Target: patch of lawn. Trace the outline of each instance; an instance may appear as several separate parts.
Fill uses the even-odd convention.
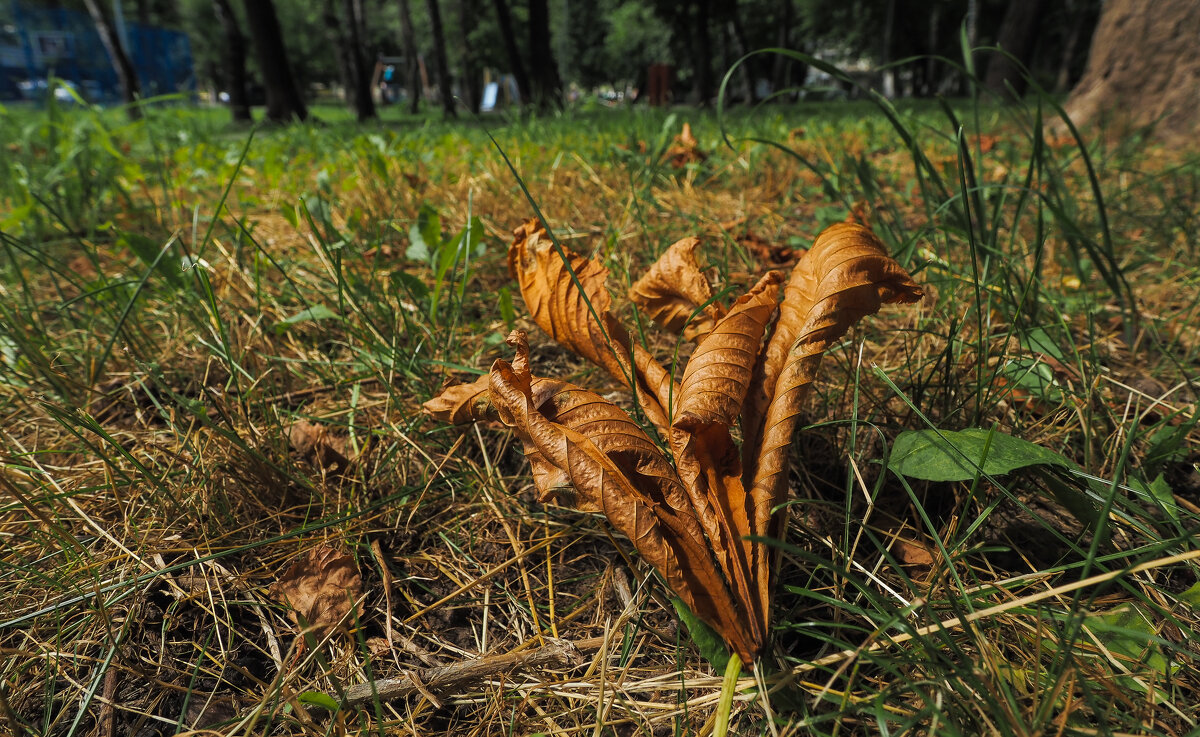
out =
[[[1181,734],[1195,728],[1197,540],[1200,488],[1196,398],[1200,337],[1200,159],[1140,140],[1079,142],[1042,132],[1049,104],[1001,109],[964,99],[951,104],[814,103],[727,111],[594,109],[541,118],[488,117],[454,123],[387,110],[381,123],[358,127],[340,110],[315,110],[319,123],[250,130],[229,127],[222,111],[162,106],[134,124],[114,112],[74,108],[0,110],[0,534],[0,714],[13,734],[135,734],[207,727],[238,734],[414,733],[704,733],[713,728],[723,683],[678,624],[668,590],[599,519],[534,502],[528,466],[510,433],[443,427],[418,412],[448,377],[471,379],[511,352],[502,339],[513,327],[529,330],[533,371],[599,388],[607,380],[558,347],[527,320],[504,257],[512,232],[532,211],[506,157],[564,245],[606,264],[617,310],[665,364],[676,350],[620,297],[671,242],[696,234],[715,287],[737,294],[827,225],[852,215],[866,221],[928,292],[919,308],[883,311],[830,351],[796,442],[790,511],[768,654],[724,690],[731,733]],[[515,672],[400,701],[329,711],[353,685],[493,654],[535,650],[555,637],[579,643],[585,665],[574,670]],[[354,556],[364,592],[339,630],[300,636],[271,586],[297,558],[327,542]],[[917,430],[951,476],[916,472],[912,439],[888,470],[893,440]],[[676,166],[670,148],[687,121],[704,156]],[[987,458],[997,435],[1009,455],[1039,445],[1030,463]]]

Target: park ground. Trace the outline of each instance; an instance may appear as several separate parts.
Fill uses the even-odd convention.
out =
[[[720,111],[596,109],[543,118],[442,121],[399,117],[360,127],[335,110],[317,110],[318,123],[252,130],[229,127],[222,111],[164,107],[131,124],[114,112],[62,108],[0,111],[0,547],[0,716],[11,735],[150,735],[197,729],[232,734],[828,734],[1182,734],[1198,727],[1192,704],[1200,701],[1197,378],[1200,367],[1200,158],[1131,135],[1117,139],[1045,125],[1051,102],[1001,108],[961,99],[952,105],[845,102]],[[534,373],[573,380],[629,404],[604,375],[558,346],[529,320],[504,258],[514,228],[538,212],[566,247],[605,263],[616,314],[634,324],[625,290],[670,243],[694,234],[713,284],[737,295],[769,268],[787,269],[823,227],[852,217],[868,223],[926,291],[918,306],[884,308],[831,349],[796,440],[790,521],[773,607],[773,644],[762,660],[724,687],[718,658],[679,624],[664,585],[601,517],[536,502],[520,443],[500,426],[447,427],[419,411],[447,380],[470,381],[513,352],[503,339],[514,327],[529,331]],[[346,704],[352,686],[494,654],[534,652],[556,639],[578,644],[580,663],[488,674],[439,691]],[[308,573],[312,583],[358,594],[338,625],[299,632],[280,582]],[[680,347],[644,324],[636,335],[662,358]],[[933,432],[942,454],[920,456],[911,443]],[[907,466],[889,454],[898,441],[909,451]]]

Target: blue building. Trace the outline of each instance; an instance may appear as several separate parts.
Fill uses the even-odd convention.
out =
[[[86,13],[61,8],[28,5],[11,0],[0,0],[0,100],[43,99],[51,77],[64,80],[85,100],[95,103],[121,102],[121,93],[117,76],[91,19]],[[189,41],[185,33],[134,23],[123,23],[124,42],[137,74],[143,97],[196,90],[196,83]]]

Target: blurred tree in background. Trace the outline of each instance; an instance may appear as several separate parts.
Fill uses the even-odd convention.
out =
[[[989,51],[976,52],[976,73],[997,95],[1020,94],[1024,88],[1023,65],[1043,89],[1065,92],[1081,77],[1102,0],[660,0],[326,0],[319,3],[274,0],[279,27],[296,85],[305,100],[342,99],[364,119],[372,115],[362,94],[364,76],[375,82],[374,100],[406,101],[414,112],[421,101],[447,87],[458,104],[476,110],[485,84],[510,74],[522,100],[545,106],[562,104],[565,89],[578,96],[636,99],[652,63],[672,66],[674,102],[710,103],[726,71],[747,52],[767,48],[789,48],[846,67],[863,83],[892,96],[956,95],[965,92],[968,83],[953,65],[962,63],[962,32],[975,47],[1002,46],[1020,65]],[[201,87],[236,97],[236,28],[248,39],[245,57],[250,102],[264,103],[267,78],[244,4],[222,0],[123,0],[137,19],[189,32]],[[741,66],[728,86],[732,101],[750,101],[803,83],[810,70],[797,60],[762,55]],[[375,68],[376,59],[398,60],[388,83],[392,94],[381,96]],[[854,94],[833,80],[814,79],[829,94]],[[446,83],[439,84],[439,37],[444,55]],[[429,99],[445,107],[445,98]]]

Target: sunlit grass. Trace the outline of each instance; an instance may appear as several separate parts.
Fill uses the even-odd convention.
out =
[[[501,338],[514,326],[531,330],[535,372],[565,377],[586,370],[531,329],[504,260],[509,234],[531,211],[490,132],[565,245],[606,262],[615,296],[675,239],[698,234],[718,287],[738,293],[767,268],[756,242],[805,247],[822,227],[855,213],[866,219],[932,295],[918,310],[885,312],[831,352],[797,445],[795,496],[774,614],[775,644],[757,672],[766,690],[744,678],[732,711],[737,733],[1186,733],[1197,688],[1194,535],[1200,502],[1195,405],[1200,313],[1198,162],[1143,142],[1089,143],[1044,135],[1037,107],[1009,110],[961,102],[899,105],[890,119],[869,102],[771,107],[729,112],[594,110],[520,121],[499,115],[454,124],[385,110],[382,123],[359,128],[341,110],[316,110],[320,123],[251,131],[228,126],[223,111],[162,107],[132,125],[114,111],[13,109],[0,113],[0,346],[2,611],[2,714],[15,734],[86,734],[110,717],[120,733],[217,724],[238,734],[400,730],[531,734],[567,731],[703,733],[722,685],[677,626],[663,587],[599,521],[533,502],[528,470],[509,434],[439,427],[416,412],[448,375],[466,379],[508,354]],[[299,696],[475,656],[537,646],[551,636],[592,644],[583,669],[469,684],[435,708],[424,698],[332,716]],[[1064,477],[1032,470],[945,484],[908,479],[885,470],[890,444],[904,430],[975,428],[1016,435],[1080,465]],[[357,556],[366,594],[354,632],[303,648],[268,588],[293,557],[325,540],[344,544]],[[338,470],[289,444],[289,427],[302,419],[323,425],[357,462]],[[676,169],[664,155],[683,121],[690,122],[708,159]],[[1103,522],[1082,521],[1061,505],[1062,493],[1085,497]],[[424,255],[413,250],[412,228],[435,214]],[[456,236],[472,222],[479,249],[457,249]],[[666,358],[675,344],[645,329],[646,341]]]

